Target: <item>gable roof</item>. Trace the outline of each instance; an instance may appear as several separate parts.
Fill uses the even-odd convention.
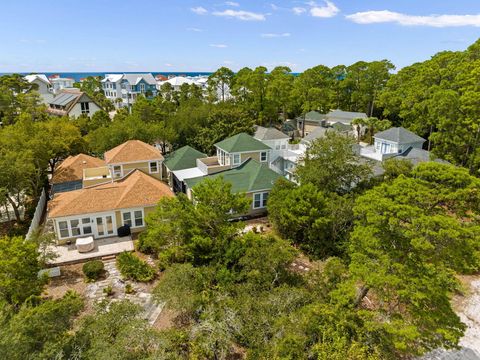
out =
[[[156,83],[155,79],[151,73],[139,73],[137,74],[124,74],[122,79],[127,81],[131,85],[136,85],[143,79],[147,84],[152,85],[156,85]]]
[[[83,180],[83,170],[87,168],[91,168],[103,166],[106,164],[103,160],[84,154],[79,154],[77,155],[68,157],[61,163],[58,166],[55,170],[54,175],[51,181],[52,184],[56,184],[70,181]]]
[[[263,190],[271,190],[276,180],[282,176],[269,168],[267,164],[262,164],[253,159],[249,159],[238,167],[219,172],[208,176],[192,178],[184,180],[188,187],[191,188],[202,181],[207,178],[213,178],[222,177],[227,182],[232,184],[232,193],[251,192]]]
[[[26,75],[25,78],[29,83],[31,83],[38,79],[48,85],[51,85],[50,81],[48,79],[45,74],[29,74],[31,75]]]
[[[112,182],[78,190],[67,192],[59,193],[49,202],[48,211],[48,215],[50,218],[93,213],[130,208],[156,205],[162,197],[173,197],[174,195],[168,186],[162,182],[146,174],[139,170],[135,170],[127,176],[119,180]]]
[[[271,150],[271,148],[262,142],[254,138],[246,133],[243,132],[223,140],[213,145],[228,153],[245,152],[267,150]]]
[[[378,133],[374,135],[374,138],[393,142],[401,144],[409,143],[422,142],[422,143],[426,141],[425,139],[406,129],[402,127],[394,127]]]
[[[138,140],[129,140],[108,151],[104,153],[105,162],[108,164],[124,163],[133,162],[155,160],[164,160],[160,150],[142,141]]]
[[[261,126],[257,126],[256,129],[255,133],[253,137],[258,140],[270,140],[285,139],[289,139],[290,137],[277,129],[273,127],[266,128]]]
[[[339,110],[337,109],[338,110],[333,110],[329,112],[326,116],[326,120],[332,122],[339,122],[346,123],[350,124],[353,120],[353,119],[360,118],[367,118],[367,114],[359,112],[351,112]]]
[[[123,74],[105,74],[104,80],[103,78],[101,81],[102,82],[108,82],[106,81],[113,82],[117,82],[123,78]]]
[[[65,107],[65,109],[61,109],[47,108],[47,111],[57,115],[65,115],[69,113],[78,102],[91,102],[97,105],[100,109],[104,109],[100,105],[85,93],[77,89],[62,89],[57,95],[50,99],[48,103],[51,105],[53,105]]]
[[[196,167],[196,159],[201,158],[207,157],[207,155],[187,145],[165,156],[164,165],[171,171],[175,171],[192,168]]]

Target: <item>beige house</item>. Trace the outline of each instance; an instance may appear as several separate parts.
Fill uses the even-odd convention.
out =
[[[133,233],[142,231],[145,227],[145,216],[154,209],[160,198],[174,196],[168,185],[153,177],[139,170],[133,170],[124,177],[110,182],[86,188],[57,194],[48,204],[48,218],[53,220],[54,229],[57,239],[57,243],[62,244],[80,237],[92,236],[96,239],[117,236],[117,229],[122,226],[128,225]]]
[[[93,168],[85,169],[83,176],[83,188],[92,186],[122,178],[135,170],[139,170],[157,179],[162,180],[162,164],[164,159],[159,149],[154,147],[139,140],[129,140],[108,151],[104,155],[105,165]]]
[[[87,169],[105,166],[104,160],[81,153],[77,155],[68,157],[59,164],[55,169],[54,174],[51,180],[53,194],[55,193],[80,189],[83,188],[83,180],[84,170]]]

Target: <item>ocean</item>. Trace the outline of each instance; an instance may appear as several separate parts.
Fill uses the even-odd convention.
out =
[[[212,74],[211,72],[151,72],[145,71],[147,72],[50,72],[42,73],[49,77],[53,75],[59,75],[60,77],[73,78],[78,83],[80,79],[85,78],[89,76],[100,76],[104,77],[106,73],[107,74],[140,73],[152,73],[154,77],[160,74],[168,77],[172,75],[175,76],[186,76],[190,77],[201,76],[208,76]],[[12,74],[10,73],[0,73],[0,77],[2,75]],[[21,75],[27,75],[31,73],[18,73]]]

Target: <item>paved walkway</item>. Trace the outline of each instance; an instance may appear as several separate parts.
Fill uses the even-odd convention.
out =
[[[86,297],[90,299],[94,302],[98,302],[106,299],[112,301],[129,300],[134,303],[140,305],[144,310],[143,318],[149,321],[152,325],[157,319],[163,309],[164,303],[158,304],[153,301],[152,294],[140,291],[135,282],[127,282],[131,284],[134,291],[132,294],[125,294],[125,287],[126,283],[121,277],[119,270],[117,269],[115,260],[104,261],[106,275],[105,279],[92,283],[88,284],[85,291]],[[112,286],[113,294],[111,298],[106,295],[104,291],[108,286]]]

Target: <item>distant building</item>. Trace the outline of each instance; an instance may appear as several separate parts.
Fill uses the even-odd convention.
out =
[[[25,80],[32,84],[39,86],[37,90],[41,98],[43,103],[48,104],[49,101],[53,99],[54,95],[53,94],[52,84],[46,76],[45,74],[33,74],[25,76]]]
[[[159,91],[163,85],[167,83],[168,83],[172,86],[175,91],[179,91],[181,86],[184,84],[189,84],[187,85],[195,84],[195,81],[189,78],[182,76],[178,76],[170,78],[168,80],[160,81],[157,83],[157,87]]]
[[[32,84],[36,84],[38,87],[37,91],[41,94],[51,94],[52,90],[52,84],[44,74],[32,74],[30,75],[26,75],[25,78],[28,82]]]
[[[352,121],[359,118],[362,119],[367,119],[367,114],[359,112],[351,112],[339,110],[333,110],[326,114],[325,117],[326,124],[332,126],[338,123],[345,125],[352,126]]]
[[[154,97],[157,93],[156,81],[151,73],[144,73],[142,74],[106,74],[105,78],[102,81],[102,88],[107,98],[113,102],[116,107],[123,107],[128,106],[134,103],[138,95],[142,95],[148,98]]]
[[[63,89],[47,102],[47,110],[50,114],[58,116],[69,116],[78,117],[82,115],[92,116],[96,112],[103,108],[87,95],[87,94],[76,89],[69,90]]]
[[[301,135],[304,132],[302,136],[306,136],[319,127],[332,127],[341,132],[348,132],[355,136],[357,135],[352,124],[353,120],[358,118],[365,119],[368,117],[365,113],[355,112],[350,112],[339,110],[333,110],[326,114],[322,114],[316,111],[310,111],[303,116],[297,117],[296,122]]]
[[[48,78],[52,86],[53,93],[55,93],[55,94],[64,89],[70,89],[74,87],[75,80],[71,78],[63,78],[58,75],[54,75]]]

